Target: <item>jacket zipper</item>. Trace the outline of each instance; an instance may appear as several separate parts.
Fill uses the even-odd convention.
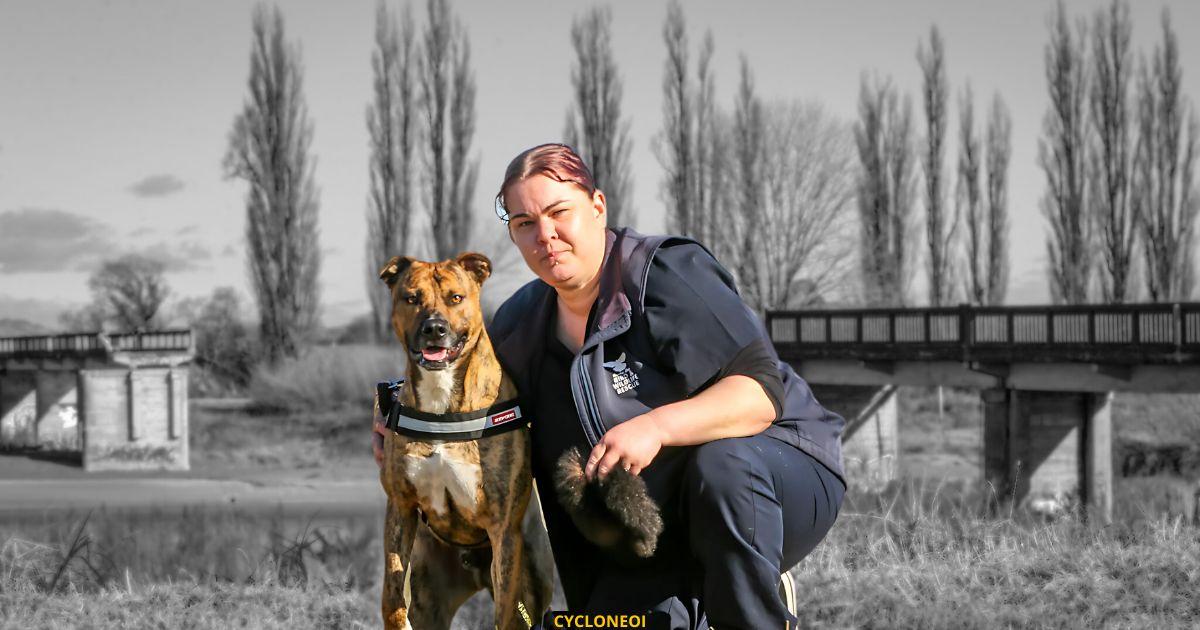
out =
[[[592,447],[596,445],[604,432],[589,373],[582,353],[577,359],[579,367],[578,371],[581,383],[581,391],[584,397],[584,406],[588,414],[588,418],[581,418],[584,431]]]

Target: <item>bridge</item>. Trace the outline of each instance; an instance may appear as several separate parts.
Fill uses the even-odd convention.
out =
[[[0,338],[0,450],[39,450],[80,455],[86,470],[188,469],[187,365],[195,354],[190,330],[172,330],[158,332],[119,334],[92,333],[26,337]]]
[[[1018,501],[1076,496],[1106,519],[1111,518],[1112,474],[1111,391],[1200,392],[1200,303],[1162,304],[856,309],[768,312],[767,326],[778,352],[812,387],[821,401],[847,417],[846,454],[849,476],[877,484],[894,478],[897,451],[895,389],[898,385],[971,387],[981,390],[984,418],[984,479],[992,484],[999,496],[1014,496]]]

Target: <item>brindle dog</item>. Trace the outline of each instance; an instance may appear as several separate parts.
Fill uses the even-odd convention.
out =
[[[494,600],[496,627],[502,630],[527,630],[549,606],[553,585],[548,540],[531,498],[532,486],[529,431],[522,428],[474,440],[454,441],[415,439],[389,432],[385,439],[381,481],[388,498],[384,538],[386,561],[381,613],[387,628],[447,629],[458,606],[483,587],[489,589]],[[490,260],[479,253],[465,253],[454,259],[431,264],[408,257],[392,257],[379,274],[393,293],[392,327],[407,351],[407,380],[398,402],[420,411],[437,414],[480,410],[516,397],[514,382],[500,367],[484,327],[479,300],[480,288],[491,272]]]

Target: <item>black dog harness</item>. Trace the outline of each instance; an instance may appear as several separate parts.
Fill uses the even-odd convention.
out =
[[[449,441],[460,441],[492,436],[527,426],[530,418],[525,417],[515,399],[497,403],[487,408],[466,412],[438,414],[427,413],[402,405],[397,401],[399,392],[404,383],[404,378],[388,382],[382,382],[377,385],[381,414],[385,416],[385,426],[394,432],[408,437]]]
[[[398,404],[399,392],[404,383],[404,379],[377,383],[378,397],[381,413],[385,418],[385,426],[397,434],[420,439],[433,439],[447,441],[462,441],[495,435],[527,426],[530,420],[522,414],[516,399],[495,404],[488,408],[469,412],[440,414],[430,414]],[[486,537],[480,542],[463,545],[447,541],[429,526],[425,513],[418,509],[419,516],[435,539],[447,546],[463,549],[461,560],[464,566],[482,568],[488,563],[469,555],[474,551],[490,546],[490,540]]]

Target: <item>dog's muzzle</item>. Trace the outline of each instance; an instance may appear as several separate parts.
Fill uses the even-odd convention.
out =
[[[445,319],[435,316],[426,319],[421,324],[415,337],[409,345],[410,352],[419,365],[424,369],[437,370],[448,368],[459,356],[466,339],[467,334],[456,334]]]

